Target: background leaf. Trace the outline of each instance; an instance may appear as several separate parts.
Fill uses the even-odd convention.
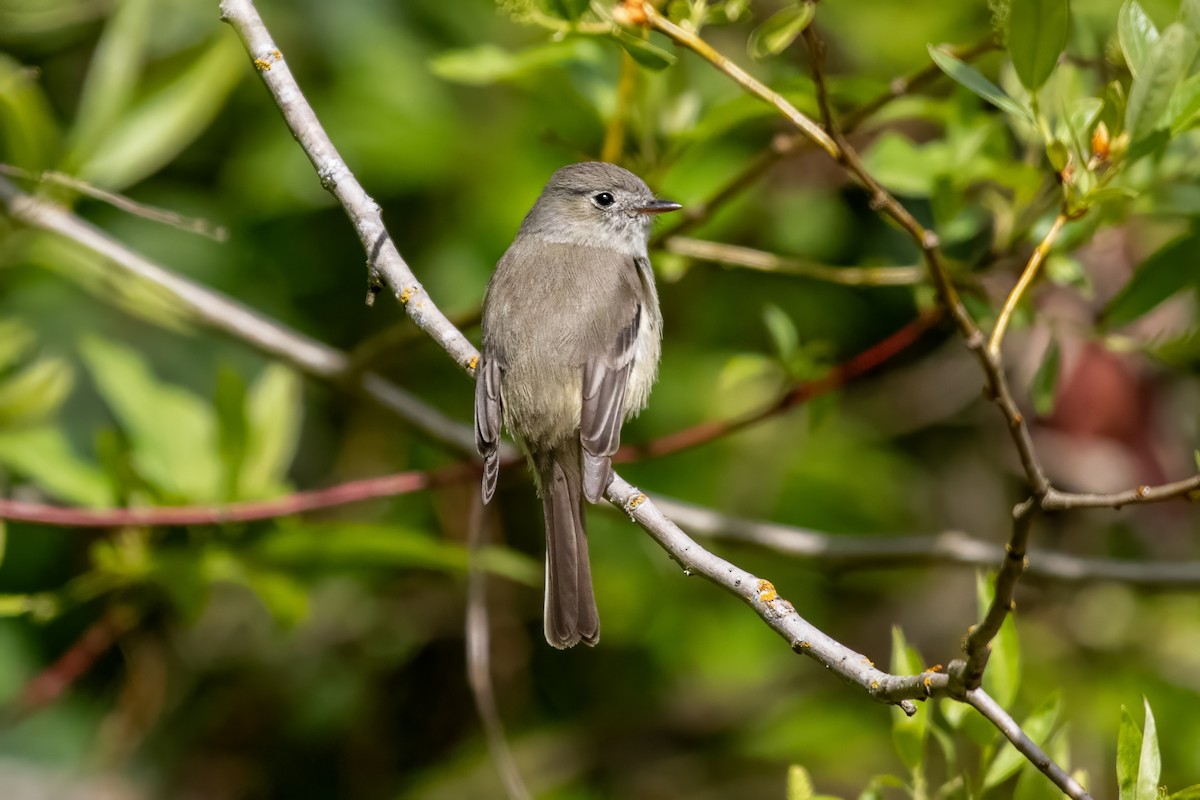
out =
[[[1043,85],[1054,69],[1066,43],[1069,30],[1069,6],[1067,0],[1011,0],[1009,8],[1007,45],[1015,70],[1023,85],[1031,92],[1035,92]]]
[[[1109,303],[1104,312],[1104,320],[1110,327],[1120,327],[1136,320],[1178,292],[1195,287],[1200,280],[1195,269],[1195,251],[1200,244],[1200,237],[1195,233],[1189,233],[1165,245],[1143,261],[1131,278],[1121,290]]]
[[[1125,125],[1134,143],[1146,137],[1160,126],[1170,103],[1171,96],[1195,55],[1195,35],[1181,24],[1175,23],[1167,27],[1158,43],[1147,56],[1140,73],[1133,83],[1130,91],[1126,114]]]
[[[219,500],[221,493],[221,467],[217,452],[218,446],[215,411],[197,396],[181,388],[162,383],[153,375],[143,357],[134,350],[96,336],[86,336],[81,343],[81,352],[97,388],[130,438],[133,464],[144,478],[178,498],[198,502]]]
[[[1034,124],[1033,116],[1029,109],[1019,104],[975,69],[949,54],[936,48],[932,45],[927,45],[930,56],[941,70],[958,83],[993,105],[1009,114]]]
[[[760,59],[779,54],[789,47],[811,22],[815,14],[815,4],[811,2],[799,2],[794,5],[787,6],[773,14],[751,33],[748,43],[749,54],[754,58]]]
[[[1156,27],[1137,0],[1125,0],[1120,9],[1118,16],[1118,35],[1120,46],[1130,71],[1136,78],[1151,52],[1158,43],[1159,33]]]

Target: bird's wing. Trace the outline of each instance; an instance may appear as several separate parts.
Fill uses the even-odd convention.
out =
[[[480,359],[477,369],[474,416],[475,436],[477,450],[484,459],[484,471],[482,483],[482,497],[485,504],[492,498],[496,487],[499,465],[499,446],[501,431],[502,408],[500,391],[501,365],[498,359],[485,353]]]
[[[641,303],[635,305],[632,317],[620,331],[605,353],[590,359],[584,364],[582,384],[582,402],[580,426],[584,496],[592,503],[599,502],[607,486],[611,473],[611,457],[619,447],[621,427],[624,419],[626,386],[636,356],[641,318]]]

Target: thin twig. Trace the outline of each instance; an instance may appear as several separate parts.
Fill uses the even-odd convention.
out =
[[[10,164],[0,164],[0,173],[38,183],[48,183],[64,187],[101,201],[132,215],[170,226],[179,230],[200,235],[218,242],[225,242],[228,238],[228,229],[203,219],[185,216],[173,211],[143,204],[122,195],[102,189],[65,173],[53,171],[34,172]]]
[[[55,702],[107,652],[121,637],[134,628],[138,620],[138,614],[131,608],[124,605],[115,605],[109,607],[98,619],[91,624],[61,656],[26,683],[14,708],[10,709],[7,720],[19,719],[34,713]]]
[[[913,345],[928,331],[944,319],[944,313],[939,307],[924,313],[881,341],[831,369],[822,377],[797,383],[787,390],[780,398],[763,408],[737,419],[705,422],[646,442],[621,446],[614,459],[621,462],[664,456],[695,447],[735,433],[774,417],[819,396],[845,385],[876,369]]]
[[[802,259],[783,256],[761,250],[715,242],[682,237],[670,237],[662,243],[662,248],[671,253],[701,260],[771,272],[782,273],[849,286],[893,286],[918,284],[924,279],[926,272],[921,266],[835,267]]]
[[[202,286],[176,274],[130,249],[103,231],[58,205],[25,193],[7,180],[0,178],[0,200],[12,218],[27,226],[62,236],[102,256],[123,272],[166,292],[195,321],[250,345],[266,354],[280,359],[317,378],[335,382],[349,380],[369,397],[408,420],[425,433],[463,453],[475,454],[473,432],[374,372],[358,373],[345,353],[291,329],[210,288]]]
[[[1011,316],[1023,295],[1034,279],[1068,218],[1065,214],[1058,214],[1050,229],[1041,242],[1037,245],[1019,279],[1007,298],[996,322],[989,341],[988,348],[993,357],[998,357],[1002,341]]]
[[[1013,511],[1013,532],[1004,552],[1004,558],[996,578],[993,596],[983,620],[969,629],[965,642],[966,660],[961,674],[965,687],[969,690],[979,688],[991,651],[991,642],[999,632],[1005,620],[1015,607],[1014,595],[1016,586],[1022,574],[1028,567],[1027,547],[1034,520],[1040,509],[1035,499],[1031,498],[1016,506]]]
[[[656,243],[694,229],[708,220],[714,212],[754,185],[778,162],[805,151],[810,142],[804,134],[779,134],[740,172],[727,181],[704,201],[689,202],[681,212],[675,224],[662,230],[655,238]],[[851,133],[894,100],[915,92],[945,75],[935,64],[929,64],[908,76],[897,78],[890,83],[889,88],[864,104],[846,114],[842,125],[845,135]],[[990,37],[980,42],[966,47],[946,48],[948,52],[966,63],[996,48],[995,38]]]
[[[1108,494],[1074,493],[1051,489],[1042,500],[1041,506],[1045,510],[1068,510],[1086,508],[1111,508],[1118,509],[1127,505],[1157,503],[1181,498],[1193,501],[1200,500],[1200,474],[1190,478],[1157,486],[1142,485],[1130,490]]]
[[[528,800],[531,796],[522,779],[509,746],[496,702],[490,664],[490,635],[487,604],[486,585],[487,571],[480,562],[479,555],[488,544],[487,517],[480,493],[472,492],[469,515],[467,550],[468,555],[467,608],[465,622],[465,640],[468,681],[476,708],[481,720],[490,755],[510,800]]]
[[[987,568],[993,567],[1005,556],[1003,547],[958,531],[950,531],[928,536],[860,535],[852,536],[838,535],[772,522],[734,517],[713,509],[655,495],[655,502],[664,513],[692,535],[704,538],[745,542],[779,553],[820,564],[823,569],[887,569],[942,565]],[[1066,585],[1102,582],[1117,582],[1148,589],[1200,588],[1200,561],[1145,562],[1100,558],[1086,558],[1060,553],[1039,551],[1030,555],[1025,573],[1031,578]]]
[[[1037,767],[1065,794],[1074,800],[1091,800],[1089,793],[1073,778],[1060,767],[1035,743],[1026,735],[1019,725],[998,703],[980,688],[967,692],[965,700],[1004,734],[1018,751]]]
[[[643,2],[642,10],[649,24],[669,37],[707,60],[749,92],[776,108],[814,144],[824,150],[836,160],[839,156],[839,146],[819,125],[797,109],[779,94],[750,75],[694,33],[676,25],[662,15],[648,2]]]
[[[223,505],[102,509],[73,508],[0,498],[0,519],[34,524],[81,528],[109,528],[127,526],[166,526],[211,525],[269,519],[375,499],[396,496],[455,481],[477,473],[477,469],[470,464],[460,464],[432,472],[413,471],[347,482],[324,489],[298,492],[269,500],[251,501]]]
[[[639,68],[627,51],[622,50],[614,110],[606,129],[601,151],[601,160],[612,163],[619,163],[624,149],[626,126],[637,82]]]

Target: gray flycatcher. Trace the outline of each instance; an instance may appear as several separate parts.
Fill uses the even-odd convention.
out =
[[[599,640],[599,620],[592,587],[582,499],[599,503],[611,478],[611,457],[618,448],[622,423],[644,407],[656,376],[661,347],[662,320],[646,246],[652,215],[681,208],[679,204],[656,199],[645,183],[631,172],[609,163],[585,162],[560,168],[549,180],[496,269],[484,300],[482,357],[478,365],[475,404],[476,445],[485,462],[482,491],[485,504],[494,494],[499,468],[498,448],[502,422],[527,452],[542,497],[547,540],[544,627],[547,642],[558,649]]]

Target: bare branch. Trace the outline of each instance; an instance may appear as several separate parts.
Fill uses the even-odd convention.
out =
[[[229,238],[227,229],[202,219],[185,216],[171,210],[145,205],[125,196],[102,189],[65,173],[53,171],[33,172],[10,164],[0,164],[0,173],[40,183],[47,183],[65,187],[84,195],[101,201],[127,213],[223,243]]]
[[[1045,510],[1066,510],[1109,507],[1117,509],[1127,505],[1155,503],[1181,498],[1193,501],[1200,500],[1200,474],[1186,479],[1153,487],[1144,485],[1126,491],[1110,494],[1081,494],[1065,492],[1052,488],[1042,500],[1041,506]]]
[[[355,373],[346,354],[280,324],[214,290],[201,286],[173,273],[126,247],[106,233],[61,207],[23,192],[10,182],[0,177],[0,200],[12,218],[27,226],[60,235],[104,257],[121,270],[166,292],[195,320],[293,365],[311,376],[335,382],[352,379],[363,392],[410,422],[435,439],[451,445],[460,452],[474,454],[473,432],[375,373]]]
[[[949,531],[929,536],[840,536],[778,523],[734,517],[711,509],[656,495],[655,501],[659,508],[682,528],[697,537],[746,542],[786,555],[842,569],[884,568],[888,569],[939,564],[977,568],[992,568],[1005,557],[1003,547],[958,531]],[[1200,587],[1200,561],[1145,562],[1098,558],[1086,558],[1046,551],[1030,553],[1026,570],[1028,577],[1065,584],[1118,582],[1150,589],[1190,588]]]
[[[53,703],[59,698],[81,677],[123,636],[135,627],[139,615],[130,607],[123,605],[112,605],[88,627],[78,639],[55,661],[36,675],[24,686],[16,706],[7,712],[10,717],[20,718],[32,714]]]
[[[1090,800],[1090,796],[1086,790],[1060,767],[1028,737],[1016,722],[988,695],[979,688],[966,693],[966,701],[996,726],[1025,757],[1042,771],[1046,776],[1068,796],[1074,800]]]
[[[962,674],[963,681],[968,690],[979,688],[991,650],[990,643],[999,632],[1007,616],[1015,607],[1014,594],[1016,585],[1029,563],[1026,553],[1033,522],[1040,508],[1035,500],[1031,498],[1013,508],[1013,531],[1009,542],[1005,548],[1005,556],[997,576],[992,600],[982,622],[969,629],[965,645],[967,657]]]
[[[756,576],[706,550],[693,540],[642,492],[615,474],[605,494],[610,502],[626,511],[681,567],[686,575],[698,574],[736,596],[748,605],[798,653],[809,656],[837,674],[844,680],[860,687],[876,700],[901,706],[910,716],[916,709],[911,700],[949,695],[949,677],[944,673],[930,671],[912,676],[897,676],[878,670],[870,659],[835,640],[815,627],[798,614],[792,604],[782,598],[771,582]]]
[[[70,508],[0,498],[0,519],[36,524],[81,528],[108,528],[126,526],[164,526],[211,525],[267,519],[409,493],[476,475],[478,470],[471,464],[460,464],[434,472],[412,471],[348,482],[324,489],[299,492],[267,500],[208,506],[95,509]]]
[[[677,223],[659,233],[655,238],[656,243],[694,229],[709,219],[713,213],[752,186],[775,165],[784,159],[805,151],[810,141],[804,133],[779,135],[740,172],[727,181],[704,202],[690,202],[681,212]],[[894,100],[917,91],[945,74],[934,64],[930,64],[907,76],[893,80],[888,89],[846,115],[843,124],[844,133],[850,134]],[[974,45],[947,49],[953,55],[966,63],[996,48],[995,40],[990,37]]]
[[[323,187],[338,199],[353,225],[368,256],[371,273],[379,276],[403,305],[410,318],[444,348],[464,371],[472,374],[479,360],[476,349],[433,303],[400,254],[384,225],[378,204],[367,194],[339,154],[304,97],[279,49],[273,41],[251,0],[223,0],[220,4],[221,18],[232,26],[243,42],[261,79],[274,98],[288,127],[314,166]]]
[[[496,703],[490,664],[490,635],[487,606],[486,587],[487,571],[480,562],[479,554],[488,543],[487,515],[479,492],[472,492],[468,529],[468,574],[465,637],[468,683],[483,726],[489,752],[506,791],[509,800],[528,800],[531,796],[522,779],[511,752]]]
[[[771,272],[783,273],[850,286],[893,286],[919,284],[927,273],[919,266],[870,267],[834,267],[803,259],[786,257],[750,248],[683,237],[670,237],[661,244],[667,252],[702,260]]]

